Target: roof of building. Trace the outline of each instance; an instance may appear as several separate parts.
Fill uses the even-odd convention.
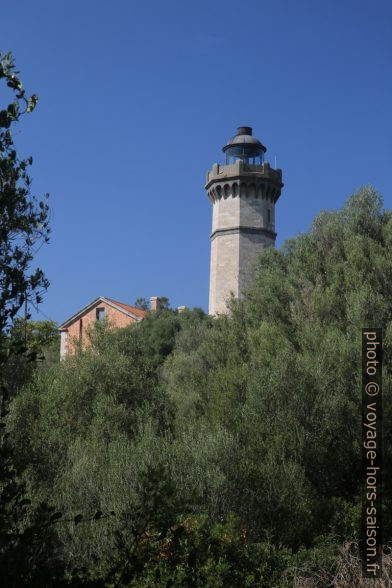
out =
[[[141,317],[142,319],[145,315],[145,311],[139,308],[111,299],[107,298],[106,300],[110,301],[116,305],[131,313]]]
[[[59,329],[62,330],[67,328],[71,324],[78,319],[84,314],[93,308],[98,304],[104,302],[117,310],[138,321],[142,320],[145,315],[145,311],[130,305],[113,300],[113,299],[101,296],[95,299],[60,325]]]
[[[251,127],[244,126],[242,127],[238,127],[236,135],[232,138],[230,140],[223,148],[224,152],[232,146],[239,145],[247,144],[249,145],[253,145],[265,152],[266,152],[266,148],[254,135],[253,137],[253,132]]]
[[[243,134],[245,135],[237,135],[232,138],[229,143],[230,145],[237,144],[241,144],[245,143],[250,144],[255,144],[260,146],[262,145],[260,141],[255,137],[251,135]]]

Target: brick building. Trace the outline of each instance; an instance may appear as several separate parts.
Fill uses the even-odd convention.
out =
[[[61,343],[60,356],[63,360],[66,355],[75,351],[75,346],[79,341],[84,346],[88,345],[89,341],[88,336],[88,329],[93,327],[96,321],[106,320],[110,326],[120,328],[142,320],[145,315],[145,311],[130,305],[105,297],[98,297],[85,307],[64,322],[59,328],[61,335]],[[156,309],[158,299],[154,296],[151,300],[151,309],[154,309],[154,301]]]

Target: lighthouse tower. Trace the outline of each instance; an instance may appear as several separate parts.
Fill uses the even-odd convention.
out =
[[[248,285],[257,256],[265,247],[274,246],[276,237],[275,226],[275,205],[283,187],[281,170],[271,168],[268,162],[263,160],[266,149],[258,139],[253,136],[251,127],[239,127],[235,136],[222,148],[225,155],[225,165],[215,164],[207,175],[206,191],[213,208],[211,247],[209,305],[209,314],[213,315],[227,312],[227,301],[232,294],[236,297],[240,297]]]

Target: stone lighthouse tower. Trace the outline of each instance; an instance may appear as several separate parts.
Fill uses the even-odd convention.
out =
[[[226,302],[232,294],[239,298],[247,286],[258,254],[265,248],[274,245],[276,236],[275,229],[275,205],[283,187],[281,170],[271,168],[268,162],[263,161],[266,149],[258,139],[253,136],[251,127],[238,127],[236,136],[222,148],[225,155],[225,165],[215,164],[207,175],[206,189],[213,208],[211,247],[209,305],[209,313],[213,315],[227,312]]]

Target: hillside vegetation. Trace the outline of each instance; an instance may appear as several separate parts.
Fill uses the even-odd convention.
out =
[[[61,362],[47,361],[44,368],[32,370],[13,401],[7,424],[13,447],[15,468],[25,485],[32,513],[43,503],[52,504],[53,559],[69,583],[102,586],[208,586],[213,587],[360,586],[360,569],[356,550],[360,517],[361,441],[361,328],[382,327],[384,350],[384,543],[391,540],[392,489],[391,370],[392,334],[392,214],[383,210],[381,196],[368,187],[351,197],[340,211],[320,213],[307,233],[285,243],[281,250],[268,249],[260,256],[252,285],[242,301],[232,301],[230,315],[211,318],[196,308],[179,314],[168,309],[149,314],[143,322],[117,331],[100,325],[91,334],[91,347]],[[391,575],[391,564],[386,556],[383,573]]]

